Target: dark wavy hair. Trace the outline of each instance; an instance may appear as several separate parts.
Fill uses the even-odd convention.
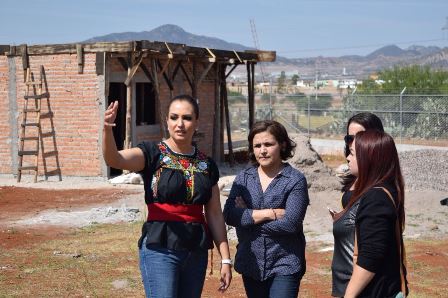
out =
[[[258,164],[255,157],[253,149],[253,139],[256,134],[261,133],[266,131],[273,135],[278,143],[281,145],[281,150],[280,154],[282,160],[286,160],[294,155],[294,151],[296,144],[290,139],[286,130],[284,126],[277,121],[269,120],[262,120],[264,121],[259,121],[254,124],[248,136],[249,148],[249,158],[253,164]]]
[[[173,102],[178,101],[185,101],[189,103],[193,108],[195,115],[196,119],[200,118],[199,117],[199,106],[197,100],[195,99],[191,96],[187,94],[182,94],[177,96],[176,96],[171,99],[168,106],[168,111]]]

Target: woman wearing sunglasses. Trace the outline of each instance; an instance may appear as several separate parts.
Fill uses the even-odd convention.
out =
[[[353,264],[353,269],[350,279],[343,296],[347,298],[358,297],[405,297],[409,292],[406,278],[405,253],[402,234],[405,220],[404,199],[404,183],[397,151],[393,138],[386,133],[376,130],[358,132],[350,148],[350,153],[347,159],[351,172],[356,178],[354,189],[347,206],[342,212],[335,215],[335,220],[341,219],[355,203],[359,205],[354,219],[355,230]]]
[[[334,217],[335,213],[332,209],[330,213],[333,218],[334,250],[332,265],[332,296],[337,297],[343,297],[351,275],[353,270],[354,237],[355,231],[355,220],[359,202],[356,203],[349,207],[348,206],[355,185],[356,177],[349,171],[343,176],[342,183],[343,183],[341,204],[344,211],[340,217]],[[350,147],[354,140],[356,134],[361,131],[372,130],[376,130],[384,132],[383,126],[381,120],[374,114],[366,112],[356,114],[350,118],[347,124],[346,135],[344,138],[345,142],[345,148],[344,152],[346,159],[350,153]]]

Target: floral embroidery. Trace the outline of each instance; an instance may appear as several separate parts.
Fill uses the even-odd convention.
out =
[[[209,165],[207,161],[207,156],[203,153],[197,150],[197,153],[193,156],[188,156],[176,155],[170,152],[165,143],[161,142],[158,145],[158,146],[161,153],[160,158],[160,167],[159,172],[164,168],[169,168],[174,170],[178,170],[182,171],[186,184],[187,190],[187,201],[191,201],[193,197],[194,189],[194,179],[195,173],[199,172],[203,173],[207,175]],[[153,181],[153,190],[154,188],[155,181]]]

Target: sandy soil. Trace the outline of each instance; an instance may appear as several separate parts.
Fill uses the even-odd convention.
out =
[[[68,178],[61,182],[17,183],[13,178],[2,176],[0,180],[0,226],[18,228],[22,226],[30,227],[38,225],[48,226],[77,227],[95,223],[106,223],[138,220],[144,218],[145,210],[142,185],[122,184],[112,185],[106,181],[81,178]],[[448,235],[448,206],[440,206],[440,200],[448,196],[446,192],[431,190],[425,191],[407,191],[405,204],[406,212],[406,221],[405,238],[440,238]],[[304,230],[308,241],[321,241],[331,244],[333,239],[332,232],[332,222],[327,210],[327,206],[339,211],[341,192],[334,190],[325,191],[310,191],[310,204],[308,208],[304,224]],[[221,177],[219,184],[222,190],[221,201],[224,205],[227,192],[235,176],[231,174]],[[234,240],[234,234],[231,228],[228,237]]]
[[[8,251],[18,247],[25,247],[68,235],[73,228],[94,223],[102,223],[138,220],[144,218],[143,186],[126,184],[113,185],[101,179],[67,178],[62,182],[16,183],[12,177],[0,176],[0,250]],[[310,191],[310,203],[304,223],[304,228],[307,240],[307,273],[302,282],[301,297],[329,297],[329,289],[321,284],[331,284],[330,268],[332,249],[332,223],[326,207],[339,208],[341,193],[335,190],[326,191]],[[448,206],[440,206],[440,200],[448,196],[445,192],[428,190],[407,192],[406,197],[407,221],[405,235],[409,242],[413,239],[434,238],[446,239],[448,226]],[[218,283],[216,274],[207,278],[204,288],[203,297],[245,297],[241,278],[236,272],[232,286],[225,295],[218,295],[215,288]],[[430,247],[416,247],[412,253],[416,260],[420,262],[415,265],[436,263],[444,268],[448,266],[446,254],[443,250],[435,251]],[[226,175],[221,178],[219,183],[222,190],[221,200],[224,205],[227,192],[235,176],[228,169],[221,172]],[[229,229],[229,239],[235,239],[234,230]],[[218,268],[217,260],[219,260],[215,250],[214,267]],[[0,266],[0,271],[13,269]],[[235,247],[233,240],[231,248],[233,256]],[[418,276],[410,276],[417,281]],[[431,290],[423,287],[424,292]]]

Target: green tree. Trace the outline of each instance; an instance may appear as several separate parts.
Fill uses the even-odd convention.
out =
[[[297,85],[297,81],[299,80],[300,77],[298,76],[300,75],[294,74],[291,79],[291,84],[293,85]]]
[[[444,94],[448,93],[448,71],[438,70],[433,70],[428,66],[411,65],[402,67],[396,66],[392,69],[381,71],[378,76],[378,79],[383,81],[383,84],[378,84],[372,79],[363,81],[363,84],[358,87],[358,92],[365,93],[373,93],[396,94],[401,92],[406,86],[406,94]]]
[[[445,134],[448,130],[448,123],[446,115],[447,107],[446,97],[440,96],[442,94],[448,94],[448,71],[438,70],[433,70],[426,66],[411,65],[402,67],[396,66],[391,69],[385,70],[379,73],[378,78],[383,83],[379,84],[371,79],[363,81],[363,84],[358,87],[356,94],[343,98],[344,110],[351,111],[367,110],[378,111],[385,111],[381,114],[383,122],[390,132],[396,135],[401,132],[405,133],[410,136],[429,137],[439,137]],[[401,119],[399,113],[400,109],[408,113],[403,114]],[[405,92],[401,98],[400,94],[406,86]],[[401,121],[403,126],[400,132]]]
[[[286,76],[285,71],[281,71],[281,73],[278,79],[277,80],[277,84],[278,92],[281,93],[282,93],[285,87],[286,81]]]

